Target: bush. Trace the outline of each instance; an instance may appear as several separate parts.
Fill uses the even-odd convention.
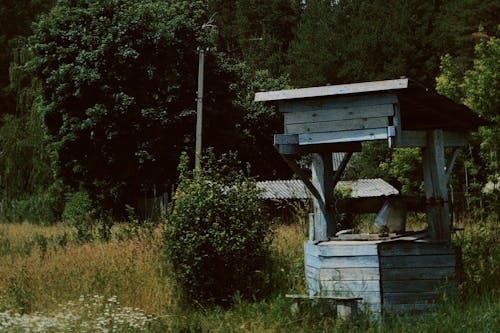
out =
[[[84,191],[79,191],[69,195],[66,202],[62,215],[63,221],[70,226],[74,226],[77,230],[77,240],[81,242],[86,242],[92,240],[93,236],[92,232],[94,219],[92,215],[93,207],[93,203],[88,193]]]
[[[57,181],[46,189],[32,194],[27,194],[18,198],[0,204],[0,219],[11,222],[29,222],[34,224],[47,225],[59,221],[61,214],[62,188]]]
[[[171,265],[174,279],[180,288],[183,299],[189,303],[213,304],[226,305],[230,303],[233,295],[238,294],[243,298],[261,296],[264,272],[262,270],[268,262],[270,247],[272,224],[264,218],[261,208],[261,202],[255,182],[246,177],[242,171],[236,171],[239,165],[234,156],[223,155],[216,161],[212,153],[205,162],[203,171],[197,170],[193,173],[189,172],[187,156],[183,153],[179,167],[180,181],[168,214],[164,243],[167,261]]]

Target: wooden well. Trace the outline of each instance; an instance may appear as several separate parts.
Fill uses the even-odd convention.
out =
[[[339,297],[360,297],[367,308],[372,312],[377,314],[386,311],[404,312],[409,311],[421,311],[431,308],[443,291],[454,292],[455,283],[459,270],[460,258],[457,254],[457,249],[447,243],[438,243],[423,239],[419,239],[420,236],[409,236],[393,239],[366,241],[344,241],[336,240],[318,243],[306,242],[304,247],[305,267],[307,286],[310,295],[327,295]]]
[[[408,79],[401,79],[256,93],[255,101],[277,103],[284,116],[284,133],[274,135],[275,146],[288,164],[306,185],[312,195],[314,206],[314,216],[311,221],[309,241],[305,243],[305,266],[309,296],[362,297],[365,304],[375,313],[390,311],[420,310],[427,309],[439,296],[445,286],[453,289],[453,282],[457,277],[458,250],[451,245],[451,224],[449,210],[447,184],[460,148],[468,145],[467,133],[486,123],[465,106],[456,103],[445,97],[432,92]],[[417,147],[421,149],[424,168],[425,197],[423,201],[429,228],[418,234],[381,238],[376,235],[368,235],[365,240],[359,234],[349,240],[336,236],[335,223],[336,214],[333,190],[340,179],[353,153],[361,150],[361,142],[375,140],[385,140],[390,148],[407,147]],[[297,159],[303,154],[312,154],[312,180],[298,166]],[[343,159],[339,166],[333,167],[332,153],[342,153]],[[445,149],[451,149],[451,159],[445,161]],[[355,205],[364,206],[359,201]]]

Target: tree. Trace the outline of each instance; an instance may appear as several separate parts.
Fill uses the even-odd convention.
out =
[[[300,1],[295,0],[259,0],[255,1],[237,0],[209,0],[210,11],[214,16],[218,31],[218,37],[217,46],[231,57],[243,61],[253,70],[268,70],[273,76],[278,76],[283,73],[286,67],[286,56],[289,45],[294,36],[295,28],[300,17]]]
[[[2,0],[0,3],[0,107],[0,114],[11,113],[15,113],[16,109],[15,97],[13,92],[9,87],[9,64],[13,61],[13,57],[19,52],[15,50],[22,45],[17,41],[18,37],[27,36],[31,31],[31,24],[37,15],[46,11],[53,5],[54,0],[42,0],[38,1],[24,0]]]
[[[57,169],[64,183],[75,189],[82,187],[91,193],[104,209],[113,209],[119,213],[126,203],[133,203],[142,188],[157,184],[165,190],[177,179],[176,164],[181,151],[191,150],[194,130],[194,113],[197,70],[197,46],[207,47],[208,34],[200,29],[208,19],[203,1],[170,1],[150,0],[139,3],[131,0],[93,1],[62,0],[34,26],[34,33],[30,40],[35,57],[31,64],[34,75],[43,82],[43,95],[46,104],[45,123],[57,154]],[[207,57],[205,68],[206,90],[204,96],[204,103],[207,145],[215,141],[230,143],[237,112],[233,113],[232,95],[228,84],[234,80],[230,68],[222,63],[217,55]]]
[[[288,56],[290,64],[289,69],[292,81],[297,87],[323,85],[329,82],[337,82],[335,71],[338,66],[336,52],[338,52],[334,43],[334,37],[336,32],[334,21],[334,11],[330,0],[314,0],[307,2],[307,6],[304,10],[301,20],[298,26],[296,36],[290,47]]]
[[[500,126],[500,66],[498,60],[500,56],[500,39],[496,36],[483,38],[475,47],[475,58],[470,68],[464,72],[461,60],[448,55],[442,58],[441,73],[437,80],[437,90],[442,93],[466,105],[483,117],[490,120],[492,124],[487,127],[482,127],[472,138],[471,156],[466,163],[473,179],[471,189],[476,191],[473,195],[480,196],[487,183],[494,184],[494,188],[491,194],[491,200],[492,206],[498,215],[498,185],[500,181],[499,158]]]

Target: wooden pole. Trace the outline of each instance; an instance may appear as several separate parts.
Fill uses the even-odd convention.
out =
[[[200,169],[201,167],[202,144],[202,120],[203,98],[204,64],[204,52],[203,48],[199,48],[199,58],[198,79],[197,102],[196,132],[195,155],[195,169]]]
[[[315,153],[313,155],[312,168],[312,183],[322,197],[322,200],[313,199],[314,207],[314,235],[313,239],[317,242],[322,241],[326,241],[335,235],[335,224],[333,204],[334,200],[333,191],[334,187],[333,180],[334,174],[331,153],[325,153],[321,154]]]
[[[442,129],[428,131],[427,136],[427,144],[423,151],[424,180],[427,204],[427,218],[431,235],[433,239],[445,241],[449,242],[451,239],[450,228],[450,219],[448,197],[447,182],[448,178],[445,169],[445,163],[443,133]]]

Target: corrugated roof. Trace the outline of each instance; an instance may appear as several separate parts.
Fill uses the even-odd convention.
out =
[[[262,190],[261,197],[265,199],[305,199],[310,198],[309,192],[304,184],[301,180],[278,180],[274,181],[265,181],[257,182],[257,187]],[[337,188],[351,190],[351,198],[374,197],[394,195],[399,194],[398,190],[382,179],[378,178],[376,179],[363,179],[352,181],[339,181]]]

